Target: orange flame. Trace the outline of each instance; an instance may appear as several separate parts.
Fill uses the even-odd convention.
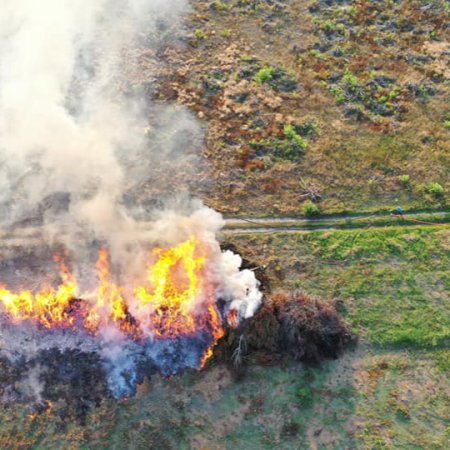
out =
[[[109,255],[107,249],[101,249],[99,255],[96,266],[98,274],[99,282],[98,290],[95,303],[91,308],[86,317],[86,327],[91,330],[96,330],[99,326],[108,322],[111,320],[117,323],[126,321],[126,309],[125,302],[123,298],[121,288],[111,281],[110,271]]]
[[[196,300],[202,293],[199,276],[205,261],[204,257],[195,255],[198,242],[192,239],[166,251],[159,249],[154,250],[154,255],[158,257],[156,264],[148,266],[148,277],[152,290],[142,286],[136,287],[135,292],[136,297],[139,301],[139,309],[148,311],[151,317],[152,331],[159,337],[173,337],[180,334],[192,334],[196,332],[196,326],[194,312]]]
[[[152,257],[153,263],[149,264],[147,270],[148,279],[147,284],[133,287],[134,296],[125,302],[124,290],[112,280],[108,250],[104,249],[100,250],[96,267],[98,275],[98,285],[94,302],[84,301],[80,303],[81,317],[73,308],[74,299],[79,298],[77,282],[65,265],[60,260],[61,284],[56,288],[46,288],[37,293],[26,290],[17,294],[0,285],[0,304],[14,323],[31,320],[47,328],[60,327],[74,327],[82,323],[83,327],[93,333],[103,326],[112,325],[121,331],[131,333],[135,338],[147,333],[157,339],[171,339],[181,335],[193,336],[200,330],[206,330],[213,336],[213,346],[205,353],[201,367],[212,354],[212,348],[223,333],[221,318],[216,307],[214,292],[205,276],[204,268],[207,255],[197,239],[192,238],[169,249],[154,249]],[[128,313],[130,304],[140,322],[138,322]]]
[[[235,310],[230,310],[227,317],[228,323],[231,327],[236,328],[238,324],[238,312]]]
[[[0,300],[6,312],[8,312],[14,321],[34,320],[47,328],[51,328],[57,326],[70,327],[73,323],[73,318],[70,313],[71,304],[77,295],[77,283],[65,265],[61,263],[61,270],[60,274],[62,282],[56,290],[50,287],[45,288],[35,294],[27,290],[17,293],[13,293],[4,286],[0,286]]]

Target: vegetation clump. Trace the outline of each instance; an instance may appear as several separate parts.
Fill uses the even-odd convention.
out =
[[[302,208],[303,214],[307,217],[313,217],[318,216],[320,212],[318,206],[310,200],[308,200],[303,204]]]
[[[294,77],[291,75],[284,69],[277,67],[267,66],[262,68],[254,75],[254,81],[259,84],[267,84],[275,90],[285,92],[291,92],[296,89],[298,84]]]
[[[296,360],[313,363],[317,363],[325,359],[336,358],[340,356],[344,349],[356,340],[345,321],[340,317],[334,305],[300,292],[275,292],[266,302],[262,308],[247,325],[244,332],[249,350],[255,350],[283,355],[288,355]]]
[[[362,81],[353,73],[347,70],[343,77],[339,80],[331,83],[329,90],[335,97],[338,104],[350,103],[361,106],[359,115],[368,118],[372,115],[385,116],[392,116],[402,111],[400,102],[402,91],[400,86],[395,83],[395,79],[388,76],[372,74],[371,79],[367,81]],[[353,109],[349,109],[345,112],[348,116],[354,114]]]
[[[199,40],[203,40],[207,39],[207,35],[205,31],[202,29],[196,29],[194,32],[194,36]]]
[[[229,11],[232,7],[232,5],[227,4],[219,0],[215,0],[217,1],[212,2],[210,6],[210,9],[214,11],[218,11],[220,12],[225,11]]]
[[[250,147],[256,152],[257,156],[272,156],[274,159],[296,161],[305,153],[309,146],[309,140],[317,134],[318,122],[314,119],[308,119],[299,124],[293,123],[288,123],[283,126],[283,138],[278,138],[255,140],[250,141]]]
[[[444,117],[443,125],[446,130],[450,130],[450,113],[449,114],[445,114],[447,115]]]
[[[440,184],[436,182],[431,182],[433,183],[429,183],[426,187],[426,191],[436,197],[439,197],[443,195],[444,191],[444,189],[441,184]]]
[[[263,156],[267,155],[279,160],[287,160],[294,161],[299,159],[307,148],[307,142],[305,141],[299,136],[297,136],[301,139],[288,138],[283,139],[265,139],[257,141],[253,139],[250,143],[251,148],[256,151],[257,155]]]
[[[298,134],[296,129],[290,124],[286,124],[284,128],[284,132],[285,136],[289,139],[293,146],[299,149],[300,150],[306,150],[308,146],[308,144],[306,140],[302,138],[303,137],[299,134]]]

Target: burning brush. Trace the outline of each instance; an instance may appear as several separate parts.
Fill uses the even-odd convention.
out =
[[[241,258],[233,252],[222,252],[215,236],[223,224],[220,215],[201,204],[173,193],[194,192],[204,175],[196,163],[201,159],[202,131],[194,116],[184,108],[137,97],[144,85],[151,88],[163,49],[177,40],[181,19],[189,10],[188,0],[122,0],[100,1],[71,0],[30,2],[25,0],[4,0],[0,11],[0,228],[14,231],[18,227],[37,227],[42,248],[61,246],[70,258],[58,257],[59,282],[47,282],[41,272],[49,267],[41,252],[20,259],[20,245],[10,259],[0,260],[0,291],[0,398],[5,402],[54,402],[66,395],[57,386],[70,386],[83,404],[96,403],[106,391],[117,398],[133,395],[139,382],[156,371],[167,377],[188,368],[202,368],[229,319],[234,325],[253,315],[262,300],[253,271],[240,270]],[[33,272],[33,285],[18,276],[31,261],[39,270]]]
[[[55,395],[47,399],[43,393],[49,388],[44,384],[32,392],[17,387],[32,379],[36,385],[42,382],[50,370],[52,355],[62,362],[60,369],[70,377],[85,365],[68,364],[63,360],[66,354],[70,360],[84,358],[96,366],[106,381],[108,391],[116,398],[134,395],[137,386],[145,377],[157,372],[165,376],[171,376],[189,368],[201,369],[213,352],[213,348],[224,333],[224,325],[237,326],[243,318],[251,316],[260,304],[262,295],[258,289],[258,282],[250,270],[239,270],[241,258],[229,251],[222,252],[216,241],[208,242],[193,236],[169,248],[154,248],[150,253],[145,276],[138,282],[120,285],[114,280],[108,251],[104,248],[100,249],[96,265],[97,283],[93,289],[85,290],[60,257],[55,258],[60,270],[60,283],[57,287],[47,286],[37,291],[27,290],[13,290],[4,285],[0,288],[0,359],[9,363],[17,372],[12,383],[4,378],[1,385],[4,399],[28,401],[34,395],[36,400],[56,401]]]

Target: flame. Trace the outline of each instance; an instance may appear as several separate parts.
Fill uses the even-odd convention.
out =
[[[71,306],[75,298],[77,298],[77,284],[74,278],[65,265],[61,263],[60,275],[62,282],[56,290],[51,287],[47,287],[35,294],[28,290],[22,291],[16,294],[7,289],[5,286],[0,286],[0,300],[5,310],[12,318],[14,322],[18,322],[32,319],[47,328],[51,328],[56,326],[67,327],[72,326],[74,319],[71,315]]]
[[[87,315],[86,320],[86,325],[89,330],[96,330],[101,325],[105,324],[112,320],[114,322],[123,324],[126,318],[126,307],[121,288],[114,283],[111,279],[110,272],[109,254],[107,249],[100,249],[99,256],[96,265],[99,281],[98,291],[96,297],[96,301]]]
[[[150,322],[156,337],[174,337],[180,334],[192,334],[196,332],[195,308],[197,299],[202,295],[202,289],[200,281],[200,273],[206,259],[195,254],[198,242],[192,239],[168,250],[155,249],[153,253],[158,259],[156,263],[148,266],[148,278],[152,290],[142,286],[135,288],[135,294],[139,302],[139,309],[148,311],[151,318]]]
[[[227,319],[228,323],[231,327],[236,328],[238,325],[238,313],[237,311],[232,309],[232,310],[229,311]]]
[[[45,412],[46,412],[46,414],[50,415],[53,410],[53,403],[51,401],[47,401],[47,408]]]
[[[224,336],[225,332],[223,328],[221,327],[221,323],[219,315],[214,305],[210,305],[209,311],[211,318],[211,322],[213,325],[213,336],[214,340],[212,345],[208,348],[202,359],[200,364],[200,368],[203,368],[208,360],[212,357],[213,353],[213,349],[217,343],[220,338]]]
[[[126,298],[124,289],[114,282],[111,271],[108,249],[100,249],[96,267],[98,278],[98,285],[93,299],[81,301],[77,298],[90,298],[79,294],[77,281],[63,262],[59,258],[61,284],[56,288],[48,287],[36,293],[29,290],[14,293],[5,286],[0,286],[0,306],[13,323],[32,321],[46,328],[59,328],[81,327],[89,333],[95,333],[104,326],[113,326],[119,330],[130,334],[136,339],[144,335],[156,339],[173,339],[179,336],[194,336],[202,330],[208,332],[211,337],[212,344],[205,352],[200,364],[201,368],[212,354],[212,348],[224,334],[221,317],[217,309],[214,290],[207,279],[205,268],[207,261],[207,252],[196,238],[192,238],[169,249],[158,248],[153,250],[147,269],[147,281],[130,289],[133,294]],[[76,302],[80,304],[79,308],[74,307]],[[133,317],[128,311],[133,311]]]

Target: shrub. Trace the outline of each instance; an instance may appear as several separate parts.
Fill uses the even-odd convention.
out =
[[[272,155],[279,159],[285,160],[289,160],[294,161],[299,159],[303,152],[303,147],[302,147],[291,140],[283,139],[285,140],[277,139],[271,139],[267,140],[262,140],[258,141],[254,140],[250,141],[250,145],[260,156],[261,154],[268,155]]]
[[[231,9],[233,7],[230,5],[226,4],[219,0],[215,0],[210,6],[211,9],[217,11],[227,11]]]
[[[308,144],[306,140],[305,140],[299,135],[291,124],[286,124],[284,128],[284,133],[287,138],[296,146],[300,149],[302,150],[306,150],[308,146]]]
[[[224,38],[226,38],[231,37],[232,33],[232,30],[228,28],[225,28],[220,31],[220,36]]]
[[[316,204],[309,200],[305,202],[302,207],[303,214],[308,217],[318,216],[317,215],[319,214],[319,209]]]
[[[437,197],[442,195],[444,192],[444,188],[439,183],[435,182],[434,183],[430,183],[426,186],[426,190],[428,193],[433,195]]]
[[[202,40],[203,40],[207,38],[207,36],[204,30],[200,29],[196,29],[194,32],[194,35],[197,39]]]
[[[300,402],[302,406],[306,407],[310,406],[313,402],[313,393],[312,389],[308,386],[304,385],[299,387],[296,390],[296,395]]]
[[[259,84],[267,83],[274,89],[280,91],[287,92],[291,92],[297,88],[297,82],[294,77],[285,70],[281,68],[275,67],[267,66],[262,68],[254,75],[254,81]]]
[[[344,90],[338,86],[332,85],[329,89],[331,93],[335,96],[336,100],[337,103],[340,104],[345,103],[346,99],[346,96]]]
[[[410,186],[410,176],[406,174],[398,176],[399,183],[400,182],[405,188],[409,188]]]
[[[308,119],[306,120],[302,123],[293,125],[293,128],[295,132],[299,135],[303,137],[309,136],[313,136],[317,134],[318,123],[316,119],[312,118],[313,119]]]
[[[356,75],[355,75],[351,72],[347,70],[345,74],[344,75],[342,80],[345,86],[350,89],[356,89],[358,86],[358,79]]]
[[[276,72],[276,68],[272,67],[262,67],[255,76],[255,81],[260,84],[262,84],[272,80]]]

